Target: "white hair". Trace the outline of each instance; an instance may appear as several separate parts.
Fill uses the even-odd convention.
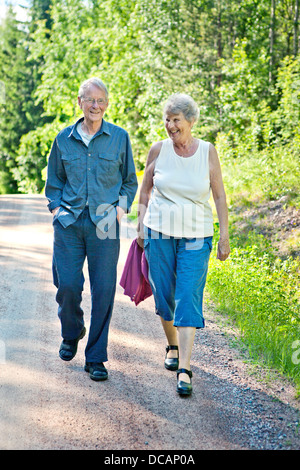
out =
[[[164,118],[166,114],[177,114],[182,113],[187,121],[192,122],[196,122],[199,117],[199,110],[198,106],[191,96],[185,94],[179,93],[175,93],[169,97],[164,107]]]
[[[81,98],[85,96],[85,92],[87,88],[91,85],[94,85],[98,87],[103,90],[105,94],[106,100],[108,99],[108,90],[105,84],[104,84],[102,80],[96,77],[93,77],[86,80],[81,84],[78,92],[78,96]]]

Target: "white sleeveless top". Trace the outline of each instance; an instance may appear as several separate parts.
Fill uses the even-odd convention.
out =
[[[162,233],[166,235],[181,238],[207,237],[213,235],[213,216],[209,200],[211,193],[209,171],[209,142],[198,139],[198,150],[190,157],[181,157],[176,154],[171,139],[165,139],[155,165],[152,193],[144,219],[144,225],[151,229]]]

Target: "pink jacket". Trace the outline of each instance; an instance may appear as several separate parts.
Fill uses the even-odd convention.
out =
[[[129,250],[120,281],[120,285],[124,288],[124,295],[128,295],[137,306],[142,301],[151,296],[152,293],[148,278],[148,264],[144,252],[138,244],[136,238],[132,243]]]

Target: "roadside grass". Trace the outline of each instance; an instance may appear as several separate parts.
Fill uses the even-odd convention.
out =
[[[227,261],[223,263],[216,260],[216,247],[212,254],[210,264],[207,285],[209,296],[217,308],[219,313],[227,316],[240,331],[241,339],[247,347],[249,353],[253,358],[262,360],[267,365],[275,368],[294,381],[297,391],[300,395],[300,320],[299,297],[299,261],[289,258],[283,261],[267,252],[262,252],[257,245],[252,245],[245,248],[232,247],[232,251]]]
[[[260,199],[261,201],[270,200],[277,200],[284,197],[287,205],[292,205],[300,209],[299,173],[300,165],[300,141],[295,141],[286,145],[266,147],[263,151],[251,150],[239,147],[234,149],[229,146],[225,138],[220,135],[217,145],[218,151],[220,155],[223,176],[226,183],[226,190],[233,204],[239,204],[240,198],[249,203],[254,200]]]
[[[281,207],[281,212],[292,206],[298,210],[300,205],[299,182],[299,150],[297,156],[294,148],[290,148],[290,152],[285,148],[270,149],[269,154],[263,152],[234,159],[224,157],[222,166],[229,207],[231,254],[227,261],[223,263],[216,260],[216,245],[211,257],[207,285],[208,294],[220,314],[225,315],[238,327],[242,340],[251,356],[274,368],[293,381],[298,398],[300,396],[300,257],[293,255],[300,250],[295,245],[299,239],[299,227],[293,228],[285,246],[287,250],[283,256],[278,249],[278,241],[283,234],[278,227],[266,235],[261,234],[251,219],[244,220],[239,214],[240,207],[251,206],[258,209],[260,204],[276,200],[285,200]],[[215,245],[218,238],[218,224],[215,223]]]

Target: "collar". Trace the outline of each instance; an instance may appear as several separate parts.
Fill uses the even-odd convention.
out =
[[[71,126],[71,130],[69,135],[68,136],[69,138],[73,136],[77,139],[81,139],[81,138],[77,130],[77,126],[81,121],[82,123],[84,119],[82,116],[76,123]],[[109,128],[109,124],[103,119],[102,118],[102,123],[100,128],[99,131],[92,137],[95,137],[104,133],[108,135],[111,135]]]

